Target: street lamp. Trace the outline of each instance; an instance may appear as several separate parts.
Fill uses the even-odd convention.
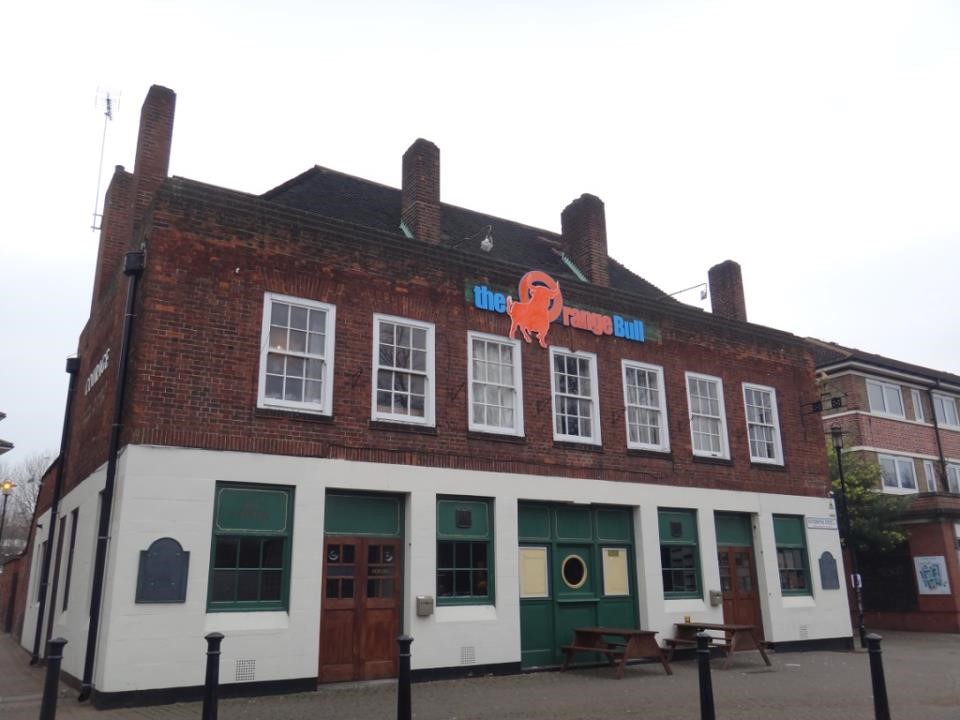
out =
[[[15,486],[13,482],[8,479],[0,482],[0,491],[3,497],[2,510],[0,510],[0,554],[3,554],[3,532],[5,521],[5,516],[8,498]]]
[[[838,425],[832,425],[830,432],[833,446],[836,454],[840,487],[839,508],[842,515],[841,530],[841,541],[843,546],[849,553],[852,573],[851,580],[856,596],[858,616],[858,630],[861,648],[867,647],[862,596],[862,579],[859,573],[858,568],[856,547],[850,540],[850,520],[842,460],[843,438],[842,428]]]

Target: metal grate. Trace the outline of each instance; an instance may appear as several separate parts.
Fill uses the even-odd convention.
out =
[[[470,665],[476,663],[476,655],[474,646],[461,646],[461,665]]]
[[[244,681],[253,681],[255,678],[255,669],[256,659],[248,659],[246,660],[236,660],[235,673],[235,681],[239,682]]]

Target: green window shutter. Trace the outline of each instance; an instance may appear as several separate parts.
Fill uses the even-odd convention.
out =
[[[221,486],[217,488],[217,503],[216,532],[235,534],[282,534],[288,532],[289,494],[286,490],[267,488],[244,488]]]
[[[490,535],[489,503],[485,501],[471,501],[451,499],[440,499],[437,504],[437,525],[439,538],[489,539]]]
[[[662,544],[676,543],[687,544],[697,544],[696,515],[694,511],[661,509],[659,513],[659,528],[660,540]]]
[[[325,532],[329,534],[372,535],[400,537],[401,532],[401,507],[399,498],[373,495],[350,495],[328,494],[325,502],[324,525]]]
[[[796,516],[775,516],[773,517],[776,545],[779,546],[784,546],[805,547],[803,527],[803,518]]]
[[[721,546],[753,546],[751,519],[749,515],[738,513],[723,513],[717,512],[715,518],[717,544]]]

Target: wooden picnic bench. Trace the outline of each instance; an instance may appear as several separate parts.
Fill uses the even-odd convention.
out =
[[[720,635],[711,635],[710,646],[719,648],[724,652],[725,658],[724,668],[728,666],[734,652],[746,650],[757,650],[768,667],[772,665],[765,651],[764,644],[757,634],[756,626],[750,625],[723,623],[703,623],[694,621],[687,623],[676,623],[676,636],[662,641],[669,649],[667,659],[672,660],[674,651],[679,647],[697,647],[696,634],[702,631],[708,632],[712,631],[724,633]]]
[[[560,647],[564,654],[562,670],[566,670],[573,655],[578,652],[604,653],[610,665],[617,667],[616,678],[622,679],[627,660],[634,658],[649,658],[659,660],[668,675],[672,675],[666,652],[657,644],[655,631],[626,628],[594,627],[575,628],[572,643]]]

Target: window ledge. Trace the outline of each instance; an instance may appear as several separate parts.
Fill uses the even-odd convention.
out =
[[[301,421],[323,424],[334,424],[334,416],[289,409],[269,408],[257,407],[253,415],[257,418],[282,418],[293,419]]]
[[[509,443],[516,444],[527,444],[525,436],[477,431],[467,431],[467,439]]]
[[[429,426],[390,421],[378,420],[371,420],[368,427],[372,430],[392,431],[437,436],[437,431],[435,426]]]
[[[732,466],[733,464],[732,459],[717,457],[709,457],[696,455],[692,455],[692,461],[696,463],[725,466]]]
[[[627,448],[626,453],[627,457],[637,457],[673,461],[673,454],[670,450],[663,451],[633,448]]]
[[[603,452],[603,446],[591,443],[583,443],[567,441],[555,440],[553,444],[556,449],[574,450],[601,453]]]
[[[767,463],[751,460],[750,465],[752,469],[769,470],[780,472],[788,472],[788,468],[785,464],[775,463]]]

